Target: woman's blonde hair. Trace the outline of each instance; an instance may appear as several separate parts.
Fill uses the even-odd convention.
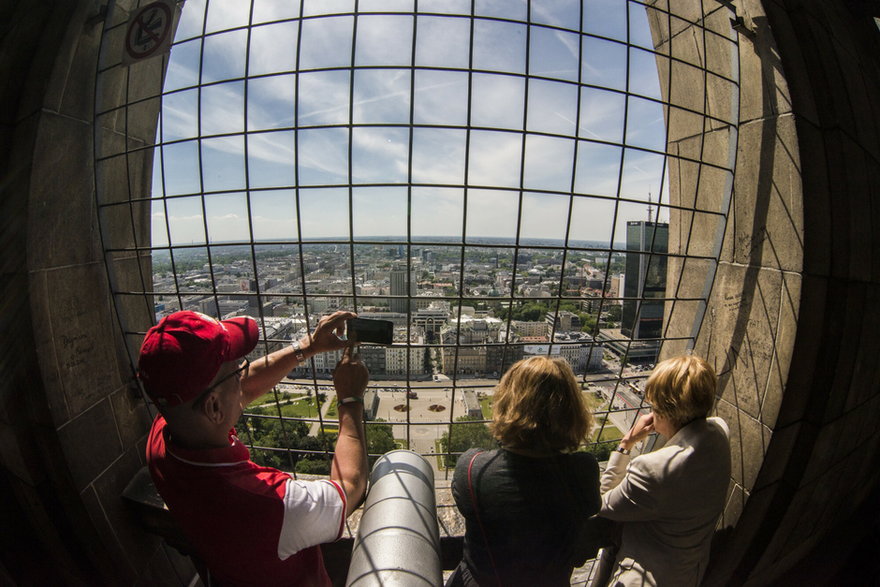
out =
[[[494,392],[493,421],[489,427],[494,437],[507,447],[546,450],[557,452],[576,449],[592,430],[593,418],[572,371],[565,359],[538,356],[521,360],[513,365],[502,378]]]
[[[716,374],[711,366],[702,358],[692,355],[684,355],[663,361],[656,366],[646,384],[645,398],[652,404],[652,410],[667,419],[679,428],[694,420],[708,417],[714,405],[717,382]]]

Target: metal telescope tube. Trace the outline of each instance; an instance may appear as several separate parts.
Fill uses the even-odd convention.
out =
[[[370,486],[352,553],[346,585],[350,587],[382,586],[433,587],[442,584],[439,531],[436,513],[433,470],[424,458],[409,450],[396,450],[385,454],[374,465],[370,479]]]

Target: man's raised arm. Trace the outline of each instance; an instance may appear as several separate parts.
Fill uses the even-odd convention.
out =
[[[295,345],[288,346],[256,360],[250,365],[247,375],[242,381],[243,405],[247,405],[269,391],[299,364],[310,357],[323,352],[345,348],[350,343],[340,338],[344,332],[346,321],[357,316],[354,312],[338,311],[320,319],[313,333],[305,336]]]
[[[339,432],[330,477],[341,483],[346,494],[346,516],[350,515],[363,501],[367,484],[368,468],[365,439],[363,395],[368,383],[369,374],[367,369],[357,356],[351,357],[351,347],[347,347],[332,376],[336,390],[339,419]]]

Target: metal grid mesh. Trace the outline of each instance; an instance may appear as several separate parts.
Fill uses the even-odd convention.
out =
[[[375,403],[367,431],[373,457],[398,443],[430,457],[441,478],[449,474],[440,455],[459,455],[466,445],[485,441],[492,386],[511,363],[533,353],[566,355],[596,405],[597,427],[589,448],[602,457],[642,408],[641,386],[662,344],[682,349],[693,343],[713,281],[730,197],[736,141],[733,131],[727,159],[710,161],[701,141],[695,153],[667,152],[669,119],[687,120],[697,133],[737,124],[736,36],[701,26],[701,46],[728,44],[732,63],[721,66],[672,57],[671,42],[655,49],[647,22],[654,19],[673,32],[685,23],[658,4],[633,1],[374,1],[292,2],[188,0],[182,14],[162,89],[138,82],[138,66],[123,67],[113,55],[103,55],[97,83],[125,74],[125,96],[120,105],[103,105],[99,90],[95,116],[120,118],[126,135],[141,111],[160,108],[155,145],[96,140],[96,171],[105,255],[150,254],[153,268],[126,279],[110,274],[116,305],[145,304],[157,318],[176,309],[195,309],[219,316],[250,314],[262,325],[261,353],[288,343],[326,311],[339,308],[392,319],[400,325],[399,339],[390,350],[361,349],[373,368]],[[330,455],[335,406],[327,374],[335,359],[316,359],[277,387],[264,405],[250,407],[239,428],[256,460],[291,470],[319,473]],[[697,184],[679,187],[676,204],[670,201],[670,167],[697,166]],[[709,112],[707,93],[707,87],[731,93],[731,112]],[[128,192],[114,199],[105,187],[117,168],[124,169]],[[714,242],[692,243],[695,224],[717,226]],[[117,214],[129,215],[131,234],[105,230]],[[728,9],[713,5],[693,17],[700,26]],[[143,335],[120,319],[131,353]],[[152,171],[152,193],[140,198],[134,184]],[[109,19],[104,38],[120,33],[126,23]],[[695,79],[694,88],[674,88],[673,79]],[[706,195],[706,185],[724,186],[720,194]]]

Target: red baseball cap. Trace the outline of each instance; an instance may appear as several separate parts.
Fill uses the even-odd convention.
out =
[[[185,403],[195,398],[210,385],[223,363],[243,357],[256,347],[259,333],[256,321],[249,317],[239,317],[220,321],[204,314],[191,311],[178,311],[164,318],[147,332],[140,350],[138,364],[138,375],[151,398],[162,407],[171,407]]]

